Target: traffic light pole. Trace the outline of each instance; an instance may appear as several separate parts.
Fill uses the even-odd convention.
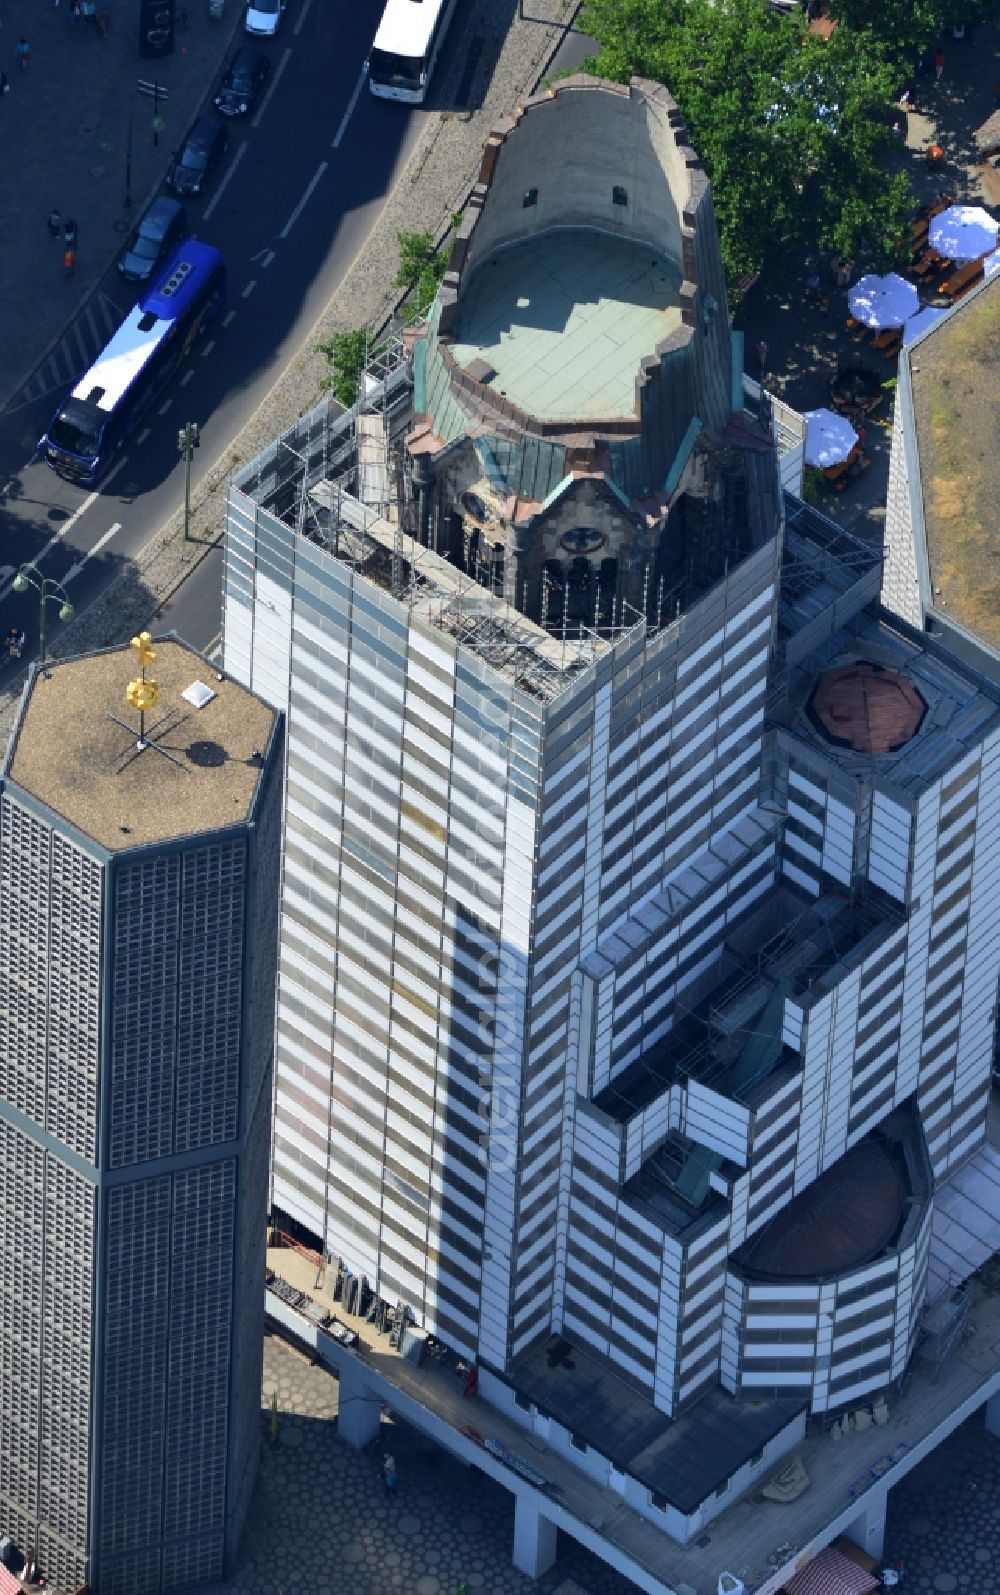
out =
[[[190,541],[190,495],[191,467],[194,449],[200,446],[200,432],[197,423],[189,422],[179,429],[177,437],[177,445],[185,466],[184,501],[184,542]]]

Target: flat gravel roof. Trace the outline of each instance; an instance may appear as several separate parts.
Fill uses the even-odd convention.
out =
[[[138,714],[126,701],[126,685],[139,675],[137,655],[129,646],[49,663],[46,674],[35,672],[18,720],[5,772],[11,781],[111,852],[223,828],[245,821],[250,813],[276,716],[263,701],[230,679],[217,680],[217,670],[192,649],[176,641],[154,641],[155,658],[147,673],[159,686],[159,701],[146,715],[146,732],[171,758],[150,747],[138,752]],[[200,710],[180,694],[199,680],[216,695]]]

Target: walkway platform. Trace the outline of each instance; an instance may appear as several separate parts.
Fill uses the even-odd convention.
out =
[[[268,1267],[359,1336],[357,1351],[350,1350],[268,1291],[267,1308],[270,1322],[295,1336],[344,1377],[357,1381],[411,1424],[465,1462],[477,1466],[652,1595],[715,1595],[719,1573],[727,1569],[741,1578],[752,1595],[775,1595],[788,1575],[861,1518],[882,1511],[888,1490],[1000,1387],[1000,1298],[975,1283],[966,1339],[935,1380],[918,1367],[909,1378],[905,1395],[889,1395],[889,1422],[838,1439],[816,1429],[793,1451],[808,1471],[811,1486],[796,1500],[782,1505],[753,1493],[705,1525],[704,1533],[684,1547],[625,1504],[615,1491],[588,1477],[544,1441],[480,1399],[463,1398],[461,1375],[431,1360],[418,1367],[401,1356],[364,1320],[346,1315],[325,1290],[325,1277],[313,1261],[289,1249],[268,1250]],[[462,1432],[471,1426],[529,1464],[548,1483],[544,1491]]]

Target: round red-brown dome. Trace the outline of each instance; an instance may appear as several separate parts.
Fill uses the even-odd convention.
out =
[[[883,754],[898,750],[917,732],[927,709],[926,702],[912,682],[900,672],[863,661],[857,661],[825,673],[816,685],[809,703],[810,715],[819,730],[831,741],[860,753]]]

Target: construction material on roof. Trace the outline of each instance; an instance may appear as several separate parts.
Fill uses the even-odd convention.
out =
[[[765,1499],[781,1503],[791,1503],[808,1489],[811,1481],[804,1465],[799,1458],[795,1457],[767,1482],[763,1488],[762,1493]]]

